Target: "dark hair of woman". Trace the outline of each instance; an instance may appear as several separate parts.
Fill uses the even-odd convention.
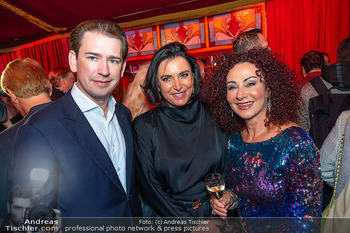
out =
[[[269,96],[271,103],[271,107],[269,112],[267,112],[267,119],[265,123],[267,127],[271,125],[280,126],[289,121],[297,122],[298,118],[297,114],[299,98],[298,88],[295,82],[296,78],[295,72],[282,62],[280,56],[272,53],[269,49],[253,49],[248,51],[239,53],[227,54],[223,55],[221,64],[212,75],[210,81],[206,87],[206,92],[209,98],[209,102],[213,117],[220,127],[228,134],[237,133],[241,132],[245,126],[244,120],[237,115],[233,113],[226,99],[227,90],[226,83],[226,79],[229,72],[234,66],[240,63],[248,62],[254,64],[258,70],[257,75],[264,83],[269,92]]]
[[[143,86],[144,92],[147,97],[148,102],[152,105],[156,105],[162,102],[163,98],[160,93],[159,89],[158,78],[158,69],[161,62],[165,60],[172,59],[178,57],[182,57],[187,60],[191,68],[193,75],[194,92],[191,97],[191,100],[198,95],[200,88],[202,82],[199,69],[195,58],[188,54],[186,46],[178,42],[172,42],[162,47],[156,52],[151,61],[146,77],[145,81]]]

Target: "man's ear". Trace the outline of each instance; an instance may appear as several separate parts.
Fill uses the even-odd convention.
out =
[[[53,95],[52,94],[52,90],[53,86],[51,85],[50,84],[50,89],[49,96]]]
[[[126,61],[124,61],[122,67],[121,77],[123,77],[126,66]]]
[[[70,50],[68,58],[70,68],[73,73],[77,72],[77,57],[76,53],[72,50]]]
[[[10,206],[11,206],[9,202],[7,202],[7,210],[9,214],[10,212]]]
[[[306,73],[305,69],[302,65],[301,68],[301,74],[303,77],[304,78],[305,78],[307,74]]]
[[[9,94],[10,98],[13,103],[18,103],[18,98],[14,93],[14,92],[9,89],[6,89],[6,90]]]

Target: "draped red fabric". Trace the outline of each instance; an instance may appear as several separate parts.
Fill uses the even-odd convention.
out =
[[[36,45],[29,47],[20,49],[10,53],[0,54],[0,71],[2,72],[10,61],[17,59],[23,59],[28,57],[33,59],[39,62],[43,67],[48,74],[51,68],[60,66],[64,66],[68,67],[68,58],[69,46],[68,39],[66,38],[64,39],[60,39],[46,42],[42,44]]]
[[[67,48],[63,48],[62,42],[59,38],[59,40],[50,41],[43,44],[40,44],[35,46],[20,50],[21,58],[29,57],[33,59],[38,61],[44,68],[47,73],[49,73],[50,69],[51,69],[58,66],[68,66],[67,55],[63,53],[66,49]],[[64,45],[67,46],[67,44]]]
[[[1,74],[2,72],[6,67],[6,66],[9,62],[18,58],[18,54],[17,51],[13,51],[13,52],[6,53],[4,54],[0,54],[0,68]]]
[[[301,78],[300,71],[300,60],[303,55],[310,50],[315,50],[328,53],[332,63],[337,62],[336,55],[338,45],[342,40],[350,35],[350,0],[274,0],[266,2],[267,32],[267,37],[271,49],[275,52],[283,55],[287,64],[298,73],[298,78]]]

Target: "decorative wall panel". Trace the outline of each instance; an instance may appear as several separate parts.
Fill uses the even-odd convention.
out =
[[[156,27],[148,27],[150,28],[145,28],[141,29],[126,31],[126,34],[129,47],[128,57],[133,57],[146,55],[150,55],[155,53],[155,51],[159,49],[158,47],[157,36]]]
[[[260,29],[262,28],[262,16],[261,7],[252,8],[248,9],[220,15],[213,16],[208,18],[209,30],[209,43],[210,47],[224,45],[232,44],[236,37],[243,32],[249,30],[257,28]]]
[[[205,35],[204,20],[203,18],[197,19],[168,24],[160,26],[161,42],[162,46],[171,42],[179,42],[187,46],[188,49],[196,49],[205,47]]]

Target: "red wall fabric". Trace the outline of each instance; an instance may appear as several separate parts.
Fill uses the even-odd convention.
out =
[[[285,63],[298,73],[298,78],[301,78],[300,71],[300,62],[302,55],[311,50],[315,50],[328,53],[331,60],[331,64],[337,62],[336,55],[338,45],[342,40],[350,35],[350,0],[273,0],[266,2],[267,32],[267,37],[271,49],[275,52],[281,54],[285,57]]]
[[[5,69],[7,64],[11,61],[17,59],[19,57],[17,51],[13,51],[13,52],[6,53],[4,54],[0,54],[0,68],[1,74],[4,69]]]
[[[0,54],[0,71],[2,72],[10,61],[17,59],[23,59],[28,57],[33,59],[37,61],[42,65],[48,75],[50,69],[55,67],[62,66],[68,67],[68,58],[69,46],[68,39],[65,38],[47,42],[42,44],[36,45],[26,48],[20,49],[10,53]]]

